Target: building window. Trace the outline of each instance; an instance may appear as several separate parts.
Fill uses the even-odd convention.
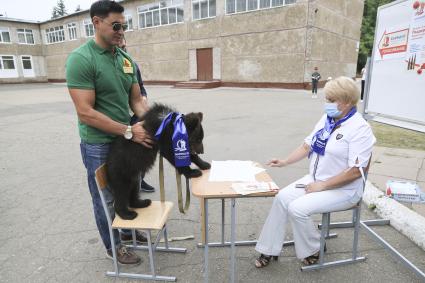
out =
[[[34,40],[33,31],[30,29],[17,29],[18,38],[18,42],[22,44],[34,44]]]
[[[46,32],[46,39],[47,43],[54,43],[61,42],[65,41],[64,29],[63,26],[56,26],[58,27],[53,27],[45,30]]]
[[[29,56],[23,56],[21,57],[22,61],[22,65],[24,70],[32,70],[32,64],[31,57]]]
[[[90,37],[94,36],[94,27],[92,21],[89,19],[85,20],[84,19],[83,23],[86,37]]]
[[[10,33],[8,28],[1,28],[0,26],[0,43],[8,43],[12,42],[10,40]]]
[[[15,67],[14,57],[13,56],[9,56],[3,55],[4,56],[0,56],[0,69],[5,70],[13,70],[17,69]]]
[[[70,40],[74,40],[77,39],[77,24],[75,23],[68,23],[67,25],[69,37]]]
[[[296,0],[226,0],[226,14],[231,14],[244,12],[257,10],[266,9],[277,7],[280,7],[288,4],[292,4],[296,2]]]
[[[173,24],[180,23],[184,21],[184,0],[168,0],[166,1],[162,1],[158,3],[154,3],[145,5],[138,8],[139,28],[146,28],[156,26]]]
[[[127,30],[125,31],[132,31],[133,29],[133,24],[132,15],[125,15],[126,25],[127,23]]]
[[[217,16],[216,15],[216,0],[192,0],[192,6],[193,16],[192,14],[193,20],[208,18]]]
[[[22,73],[24,77],[34,77],[35,75],[32,62],[32,57],[29,55],[22,55],[21,57],[22,69]]]

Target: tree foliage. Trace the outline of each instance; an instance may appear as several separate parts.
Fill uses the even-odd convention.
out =
[[[54,19],[62,16],[67,15],[66,8],[64,3],[63,0],[58,0],[57,4],[54,8],[53,6],[52,17],[52,19]]]
[[[373,47],[375,31],[376,19],[378,7],[394,1],[395,0],[365,0],[365,3],[361,31],[361,35],[359,52],[357,68],[359,72],[363,68],[367,61],[367,57],[371,56],[372,51]]]

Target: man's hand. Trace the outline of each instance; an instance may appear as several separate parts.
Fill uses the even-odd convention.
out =
[[[132,141],[143,145],[149,148],[152,148],[153,144],[155,143],[151,136],[146,131],[143,127],[143,122],[138,122],[132,126],[132,130],[133,136]]]
[[[307,185],[305,189],[305,190],[307,194],[310,193],[319,192],[325,190],[325,183],[320,181],[316,182],[314,182]]]
[[[285,160],[281,160],[274,158],[270,160],[266,163],[267,166],[274,167],[282,167],[288,164],[286,162]]]

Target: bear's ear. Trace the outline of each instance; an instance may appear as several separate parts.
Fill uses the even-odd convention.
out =
[[[191,112],[193,113],[189,113],[184,116],[184,121],[187,128],[191,129],[195,129],[200,123],[202,119],[202,113],[195,113]]]
[[[199,118],[199,121],[202,122],[203,118],[203,113],[202,112],[198,112],[197,114]]]

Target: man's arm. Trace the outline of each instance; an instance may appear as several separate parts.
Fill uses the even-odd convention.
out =
[[[94,109],[95,99],[95,90],[77,89],[69,89],[70,95],[73,101],[79,118],[81,122],[88,125],[101,130],[108,133],[118,135],[123,135],[127,129],[127,125],[122,124],[113,120],[107,116],[100,112]]]
[[[95,97],[95,90],[77,89],[69,89],[70,95],[74,103],[79,119],[83,123],[111,134],[120,135],[124,134],[128,126],[115,121],[102,113],[94,109]],[[150,136],[143,128],[142,123],[138,123],[132,126],[133,141],[144,145],[148,147],[152,147],[153,142]]]
[[[133,112],[137,117],[141,117],[148,109],[147,99],[145,96],[141,96],[140,93],[140,88],[138,84],[137,83],[133,83],[132,85],[130,97],[130,106]]]

